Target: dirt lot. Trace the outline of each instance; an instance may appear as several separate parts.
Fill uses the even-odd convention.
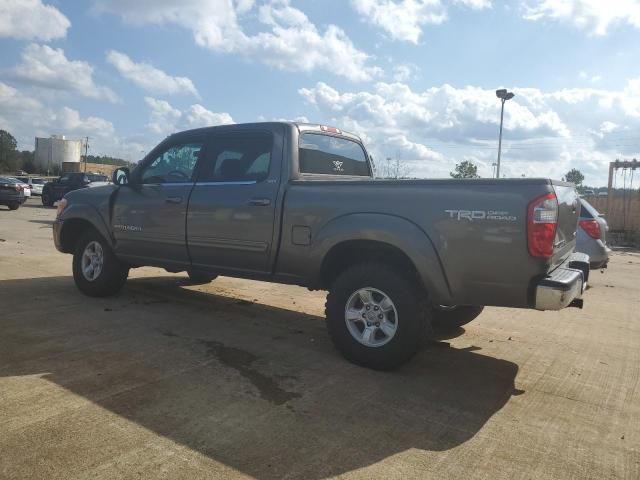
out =
[[[0,206],[0,479],[153,478],[344,478],[587,479],[640,478],[640,255],[617,254],[605,275],[595,272],[584,310],[570,309],[557,313],[488,308],[471,326],[424,348],[413,362],[395,373],[371,372],[346,363],[331,346],[322,323],[324,295],[299,288],[222,278],[207,286],[188,286],[184,277],[149,268],[135,270],[121,295],[106,300],[85,298],[75,289],[70,273],[71,258],[54,250],[50,224],[56,211],[42,208],[35,199],[13,213]]]

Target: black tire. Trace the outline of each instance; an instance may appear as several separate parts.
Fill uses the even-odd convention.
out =
[[[328,333],[336,347],[346,359],[355,364],[377,370],[388,370],[397,368],[411,359],[431,332],[430,319],[431,310],[428,306],[425,292],[416,286],[416,280],[401,273],[397,270],[384,264],[362,263],[348,268],[337,277],[328,294],[326,304],[326,318]],[[380,346],[366,346],[354,338],[348,329],[345,314],[346,305],[352,295],[366,286],[380,291],[390,298],[397,311],[396,332],[388,342]]]
[[[10,203],[7,205],[10,210],[16,210],[20,207],[20,203],[18,202],[12,202],[14,203]]]
[[[116,257],[113,251],[103,237],[96,230],[90,229],[85,232],[77,243],[73,257],[73,275],[75,283],[79,290],[88,296],[97,297],[104,297],[113,295],[120,291],[127,279],[129,268],[121,263]],[[97,242],[102,249],[103,255],[103,260],[102,269],[95,279],[91,280],[87,279],[83,273],[82,268],[82,259],[85,248],[92,242]]]
[[[190,283],[195,284],[206,284],[212,282],[218,275],[214,274],[210,274],[202,272],[189,270],[191,271],[187,271],[190,281]]]
[[[51,199],[51,198],[50,194],[45,192],[45,193],[42,194],[41,199],[42,204],[47,207],[52,207],[54,203]]]
[[[457,306],[451,309],[443,309],[433,308],[433,326],[434,330],[444,332],[454,330],[467,324],[472,321],[481,314],[484,308],[483,306]]]

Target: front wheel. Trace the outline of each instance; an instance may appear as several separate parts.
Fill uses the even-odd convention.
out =
[[[127,278],[129,269],[118,260],[113,251],[101,235],[94,230],[88,230],[77,243],[73,258],[73,277],[78,289],[88,296],[97,297],[102,297],[114,295],[122,288]]]
[[[396,368],[408,361],[417,351],[430,330],[430,311],[427,307],[424,292],[415,286],[415,281],[391,267],[381,264],[359,264],[347,269],[338,276],[328,294],[326,306],[326,318],[329,335],[337,348],[347,360],[358,365],[378,370],[387,370]]]
[[[483,306],[455,306],[451,307],[433,307],[433,325],[435,330],[444,332],[454,330],[467,324],[473,320],[481,314],[484,308]]]
[[[41,197],[41,201],[43,205],[44,206],[49,207],[53,206],[54,202],[53,202],[51,197],[49,193],[43,193]]]

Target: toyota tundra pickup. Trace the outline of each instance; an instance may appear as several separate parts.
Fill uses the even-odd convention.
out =
[[[571,305],[580,307],[589,272],[589,256],[574,252],[580,205],[573,185],[548,179],[398,180],[375,179],[373,161],[358,137],[334,127],[298,123],[272,122],[202,128],[174,134],[165,139],[130,171],[122,167],[113,172],[113,184],[70,192],[60,201],[53,230],[56,249],[73,255],[72,269],[76,287],[89,296],[115,295],[124,285],[130,268],[153,265],[174,272],[186,271],[193,282],[208,282],[221,275],[291,284],[328,291],[325,314],[328,333],[339,351],[353,363],[376,369],[392,369],[409,360],[433,328],[457,327],[475,319],[486,305],[556,311]]]

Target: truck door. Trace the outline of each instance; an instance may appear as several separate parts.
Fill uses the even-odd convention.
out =
[[[213,135],[207,140],[207,152],[201,166],[190,200],[187,218],[187,239],[192,265],[220,271],[228,270],[264,273],[270,271],[272,257],[275,253],[273,242],[277,199],[282,157],[282,139],[268,130],[241,130]]]
[[[116,253],[121,256],[142,259],[148,264],[186,268],[189,264],[186,242],[185,227],[186,213],[189,197],[193,187],[196,164],[204,147],[204,141],[202,136],[191,137],[172,140],[144,160],[144,164],[134,172],[130,185],[120,187],[114,205],[112,221],[112,230],[116,239]]]

